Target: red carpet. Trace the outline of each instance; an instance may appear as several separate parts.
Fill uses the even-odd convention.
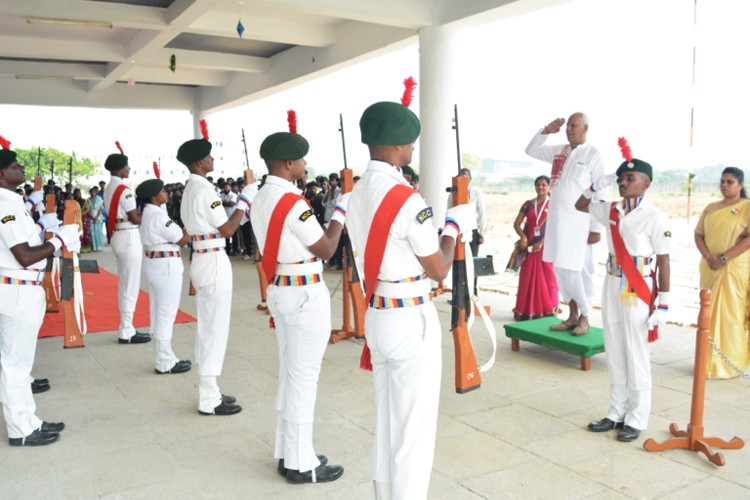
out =
[[[82,283],[85,295],[84,300],[85,314],[89,333],[118,330],[120,318],[117,297],[118,277],[100,267],[99,274],[89,273],[82,273]],[[47,313],[39,333],[39,338],[63,335],[63,322],[62,313]],[[148,294],[142,291],[139,294],[133,323],[136,328],[148,326],[150,322],[149,316],[150,311]],[[196,322],[195,318],[179,310],[174,323],[181,323]]]

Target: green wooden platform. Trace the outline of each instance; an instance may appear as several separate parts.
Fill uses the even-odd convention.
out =
[[[541,345],[550,349],[565,352],[580,357],[581,363],[581,369],[586,371],[591,369],[590,358],[596,354],[604,352],[603,329],[592,326],[587,334],[583,336],[573,336],[570,331],[557,332],[549,330],[549,326],[562,322],[559,318],[550,317],[513,323],[503,325],[507,336],[512,339],[512,351],[519,351],[521,340]]]

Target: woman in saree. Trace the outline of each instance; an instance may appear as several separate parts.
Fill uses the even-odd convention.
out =
[[[539,176],[534,183],[537,197],[524,203],[514,223],[514,229],[520,237],[519,247],[521,251],[525,251],[526,255],[521,265],[516,305],[513,311],[515,320],[520,321],[548,316],[554,316],[558,305],[558,289],[553,269],[552,263],[542,261],[542,251],[544,240],[549,202],[550,180],[548,176]]]
[[[81,190],[76,188],[73,193],[73,199],[81,206],[81,220],[77,222],[81,224],[82,231],[81,242],[81,248],[80,253],[87,253],[91,251],[91,242],[90,219],[88,216],[88,201],[82,197]]]
[[[102,198],[98,196],[98,187],[92,187],[89,192],[90,196],[86,204],[88,211],[86,212],[87,216],[86,218],[90,220],[90,234],[91,250],[96,252],[102,250],[104,242],[103,229],[103,202]]]
[[[743,186],[744,172],[737,167],[726,167],[722,173],[720,188],[723,199],[708,205],[704,210],[695,229],[695,243],[702,256],[700,264],[700,288],[711,288],[710,323],[709,336],[715,348],[710,348],[707,366],[707,378],[719,379],[736,377],[750,366],[750,352],[748,344],[748,295],[750,288],[750,239],[750,202]],[[727,358],[733,367],[723,360],[716,348]]]

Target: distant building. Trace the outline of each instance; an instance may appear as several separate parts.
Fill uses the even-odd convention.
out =
[[[533,167],[533,161],[527,161],[500,160],[492,159],[484,159],[482,162],[482,171],[484,176],[495,179],[502,179],[511,177],[532,176],[534,172]]]

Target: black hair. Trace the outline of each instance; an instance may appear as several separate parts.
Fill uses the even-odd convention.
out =
[[[743,170],[737,167],[726,167],[722,172],[722,176],[726,174],[732,175],[742,187],[741,186],[740,193],[740,197],[745,199],[749,198],[748,197],[747,193],[743,185],[744,179],[744,174]]]
[[[541,175],[535,179],[534,182],[535,187],[536,185],[536,183],[540,180],[545,180],[549,186],[550,185],[551,185],[551,178],[545,175]]]

